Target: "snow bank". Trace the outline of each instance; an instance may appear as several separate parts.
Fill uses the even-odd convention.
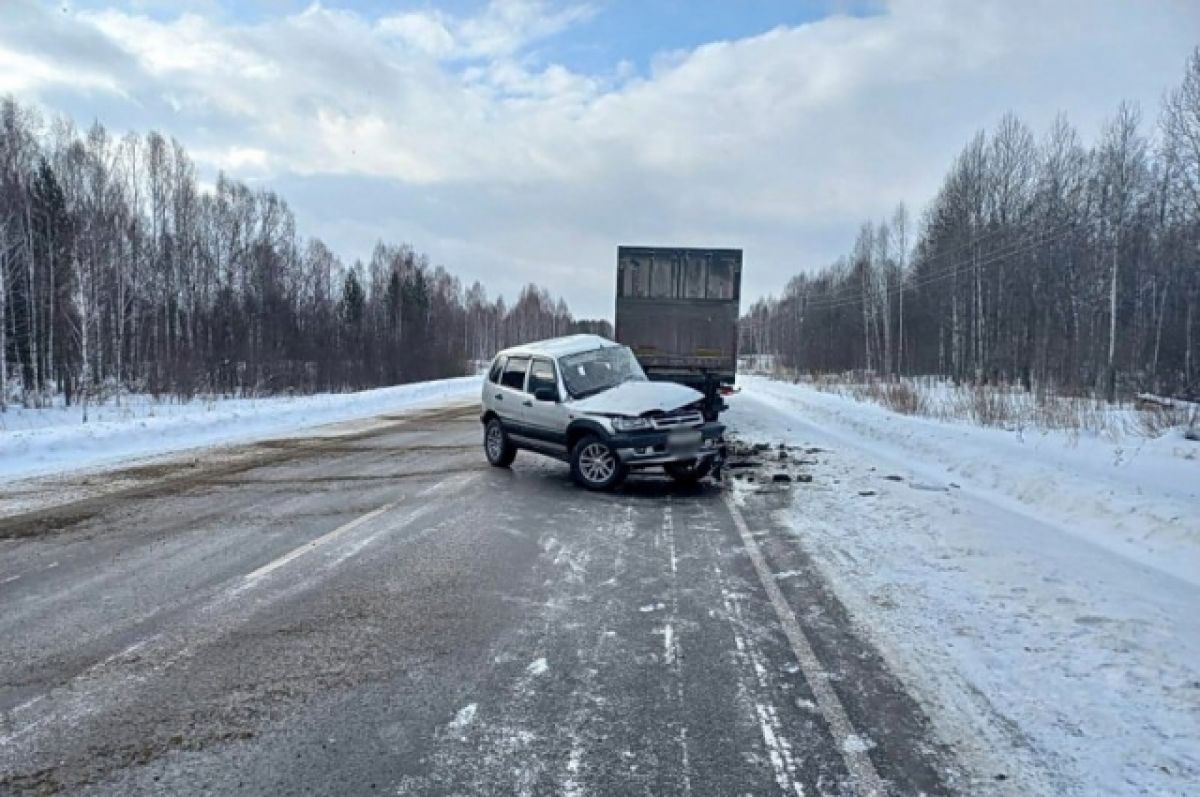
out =
[[[953,483],[1008,510],[1018,512],[1195,584],[1200,584],[1200,444],[1175,434],[1156,438],[1126,437],[1120,442],[1082,433],[1013,431],[897,414],[885,408],[812,388],[755,377],[738,380],[756,399],[815,424],[830,442],[848,444],[935,487]]]
[[[808,457],[813,482],[797,486],[778,516],[836,593],[974,777],[965,792],[986,795],[1192,794],[1200,778],[1200,575],[1196,568],[1200,475],[1193,442],[1158,440],[1120,449],[1110,442],[1057,434],[1021,437],[1005,431],[907,417],[800,386],[746,378],[725,420],[748,441],[822,447]]]
[[[479,376],[469,376],[349,393],[251,399],[196,400],[183,403],[159,402],[147,396],[134,396],[122,401],[122,406],[106,405],[89,407],[89,422],[83,423],[80,407],[29,410],[14,407],[0,414],[0,482],[97,466],[132,458],[164,454],[204,446],[248,441],[288,433],[301,428],[367,417],[427,403],[477,398],[480,388]]]

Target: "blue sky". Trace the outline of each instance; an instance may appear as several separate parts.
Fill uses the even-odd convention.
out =
[[[683,0],[595,0],[589,4],[594,11],[586,21],[540,47],[539,57],[585,71],[605,71],[626,59],[645,71],[657,53],[691,48],[707,42],[753,36],[781,25],[793,26],[815,21],[834,13],[861,15],[877,10],[879,4],[861,0]],[[256,2],[235,2],[212,0],[129,0],[123,3],[75,0],[58,4],[75,9],[119,6],[167,21],[185,9],[245,22],[259,22],[304,10],[313,0],[260,0]],[[486,0],[446,0],[442,2],[369,0],[330,2],[324,4],[349,9],[372,19],[403,11],[426,11],[435,9],[458,16],[476,15],[487,5]]]
[[[1142,105],[1146,135],[1153,137],[1160,96],[1179,80],[1200,28],[1200,3],[1182,0],[871,0],[860,2],[556,0],[459,0],[431,3],[175,0],[0,0],[0,91],[85,126],[97,118],[116,131],[157,129],[183,142],[205,181],[219,172],[284,194],[303,234],[320,236],[347,261],[368,255],[377,239],[409,243],[463,278],[510,297],[531,279],[564,296],[578,315],[610,316],[616,246],[631,242],[744,248],[747,298],[780,292],[793,274],[822,267],[847,251],[861,222],[887,216],[903,201],[916,219],[967,138],[1013,111],[1039,136],[1062,111],[1090,142],[1122,99]]]
[[[794,26],[818,20],[832,13],[865,13],[866,7],[858,8],[846,3],[774,0],[744,0],[737,2],[715,0],[638,2],[634,0],[614,0],[598,5],[593,18],[559,38],[546,43],[539,55],[549,61],[558,61],[571,68],[586,71],[605,71],[622,61],[629,61],[644,75],[658,54],[689,50],[704,43],[755,36],[780,26]]]

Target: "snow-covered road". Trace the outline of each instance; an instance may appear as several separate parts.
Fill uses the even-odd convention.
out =
[[[163,794],[614,794],[992,795],[990,776],[964,775],[899,682],[867,646],[772,511],[788,492],[785,484],[732,493],[713,483],[681,487],[657,471],[631,479],[616,493],[593,493],[574,486],[565,464],[523,452],[509,469],[486,464],[476,407],[456,404],[395,415],[354,432],[252,444],[194,464],[191,456],[124,475],[135,487],[0,519],[0,710],[0,793]]]
[[[744,439],[822,447],[811,465],[813,483],[797,486],[786,514],[794,533],[891,666],[925,708],[942,736],[980,769],[1018,775],[1021,794],[1186,793],[1200,781],[1200,466],[1191,442],[1154,441],[1134,447],[1098,440],[1026,435],[907,417],[807,388],[750,378],[733,402],[728,421]]]

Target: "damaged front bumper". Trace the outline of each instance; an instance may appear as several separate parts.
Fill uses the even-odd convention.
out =
[[[719,461],[723,456],[723,446],[721,442],[725,429],[724,425],[716,422],[710,422],[697,427],[667,431],[653,430],[614,434],[610,440],[610,445],[624,464],[631,467],[649,466],[714,458]]]

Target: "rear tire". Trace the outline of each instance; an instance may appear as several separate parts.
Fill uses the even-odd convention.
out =
[[[709,474],[712,468],[712,458],[706,458],[702,460],[693,460],[663,464],[664,471],[673,479],[682,484],[695,484]]]
[[[571,451],[570,462],[571,475],[578,484],[589,490],[602,491],[613,489],[626,479],[628,470],[608,443],[596,435],[586,435],[577,442]]]
[[[507,436],[499,419],[491,418],[485,426],[484,447],[485,453],[490,464],[497,467],[508,467],[514,460],[517,450]]]

